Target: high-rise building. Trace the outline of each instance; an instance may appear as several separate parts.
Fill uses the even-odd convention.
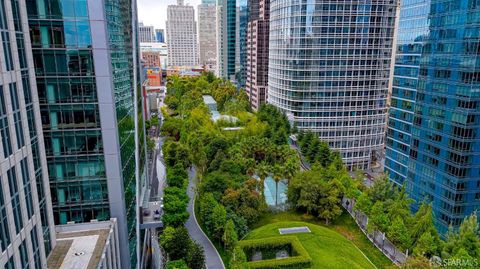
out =
[[[0,49],[0,222],[0,268],[46,268],[47,258],[55,244],[55,237],[49,185],[47,163],[45,153],[37,91],[34,66],[32,59],[31,45],[26,14],[25,1],[0,1],[0,40],[3,45]]]
[[[199,52],[199,64],[206,67],[210,70],[216,70],[217,55],[216,57],[217,50],[216,25],[216,4],[206,4],[202,3],[202,4],[198,6],[198,30]]]
[[[156,42],[161,43],[165,43],[165,36],[164,29],[155,29],[155,32]]]
[[[234,81],[236,73],[237,50],[238,48],[236,43],[237,35],[237,13],[236,0],[217,0],[217,24],[216,28],[217,34],[217,75],[224,78]]]
[[[386,119],[386,107],[397,0],[377,0],[368,2],[347,0],[331,2],[316,0],[308,1],[286,0],[277,0],[270,3],[270,34],[269,47],[268,102],[286,112],[292,122],[296,124],[300,130],[310,130],[316,133],[320,139],[328,142],[331,148],[340,152],[346,165],[351,169],[358,167],[362,169],[370,168],[378,153],[383,151]]]
[[[247,32],[249,16],[248,9],[248,4],[247,0],[237,0],[236,23],[236,68],[235,81],[238,87],[245,87],[246,83],[246,79],[247,53]]]
[[[415,201],[414,210],[423,201],[431,203],[437,228],[444,235],[450,225],[457,227],[465,217],[480,208],[480,157],[480,95],[478,88],[480,84],[479,73],[479,27],[474,17],[480,15],[479,3],[470,1],[459,1],[445,2],[436,0],[428,1],[415,0],[402,3],[400,14],[394,78],[390,114],[388,125],[386,158],[385,167],[391,179],[398,184],[405,184],[407,191]]]
[[[69,222],[85,222],[117,218],[122,268],[129,268],[137,263],[136,247],[137,231],[136,181],[143,173],[143,138],[136,143],[137,135],[142,137],[143,133],[137,126],[137,117],[140,113],[135,112],[134,90],[139,90],[137,63],[138,52],[136,48],[136,7],[134,0],[94,0],[65,2],[45,0],[27,1],[28,21],[30,31],[43,130],[55,224],[65,224]]]
[[[249,19],[247,31],[247,44],[246,48],[247,52],[246,76],[246,91],[249,98],[250,104],[254,110],[258,110],[261,104],[266,102],[266,99],[268,87],[268,66],[269,44],[269,22],[270,0],[249,0]]]
[[[140,42],[156,42],[157,40],[156,33],[156,29],[155,31],[154,26],[147,26],[140,23],[138,27],[139,41]]]
[[[198,65],[198,55],[197,32],[195,17],[195,12],[193,6],[185,5],[183,0],[178,0],[177,5],[169,5],[167,8],[167,19],[166,26],[168,46],[168,62],[169,66],[174,67],[188,66],[189,67]]]

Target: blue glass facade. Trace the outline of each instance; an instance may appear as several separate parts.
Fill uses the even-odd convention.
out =
[[[135,72],[134,54],[139,54],[134,49],[133,17],[135,13],[131,0],[80,0],[76,1],[46,0],[28,0],[27,5],[33,53],[49,174],[55,224],[64,224],[70,221],[81,222],[88,222],[93,219],[104,220],[113,217],[117,218],[120,244],[125,245],[129,244],[129,248],[121,248],[122,268],[134,267],[136,263],[136,168],[143,174],[144,165],[136,165],[135,150],[140,148],[141,164],[145,162],[143,147],[145,139],[140,139],[141,145],[135,146],[135,133],[143,136],[144,132],[136,132],[135,127],[134,90],[140,85],[135,85]],[[139,122],[143,123],[143,117],[139,112]]]
[[[162,29],[155,29],[155,31],[156,41],[160,43],[164,43],[165,41],[164,35],[164,30]]]
[[[433,208],[436,225],[441,233],[445,234],[449,225],[458,226],[465,216],[480,208],[480,157],[478,153],[480,149],[480,104],[479,77],[480,29],[478,25],[480,18],[480,2],[471,0],[467,1],[415,1],[409,0],[402,3],[398,34],[397,57],[387,138],[386,168],[392,180],[399,184],[405,183],[411,196],[416,202],[414,209],[423,201],[431,202]]]
[[[236,75],[237,87],[246,87],[246,77],[247,55],[247,30],[249,17],[248,10],[247,0],[238,0],[238,40],[237,44],[238,48],[238,58],[239,56],[238,63],[239,63],[238,70]]]

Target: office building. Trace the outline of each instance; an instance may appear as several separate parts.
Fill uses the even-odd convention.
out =
[[[185,5],[183,0],[177,0],[177,5],[169,5],[167,8],[167,19],[166,26],[168,46],[168,65],[172,67],[181,66],[190,66],[190,67],[198,65],[198,55],[197,32],[195,17],[195,12],[193,6]]]
[[[155,29],[155,32],[156,42],[161,43],[165,43],[165,36],[164,29]]]
[[[235,81],[235,77],[238,64],[237,52],[238,48],[236,43],[237,37],[237,11],[236,0],[217,0],[217,24],[216,28],[217,34],[217,69],[216,74],[221,77]]]
[[[444,235],[450,225],[457,228],[464,218],[480,208],[480,159],[478,153],[480,149],[480,95],[478,89],[480,82],[478,75],[480,71],[479,60],[479,26],[473,18],[480,15],[479,5],[470,1],[424,1],[416,0],[402,3],[400,14],[394,78],[390,114],[388,126],[385,168],[392,180],[399,185],[405,184],[408,194],[415,200],[414,209],[423,201],[431,203],[437,228]]]
[[[203,3],[197,7],[198,13],[198,23],[199,59],[199,64],[205,67],[210,70],[215,70],[217,58],[216,53],[217,40],[216,35],[216,4],[207,4]]]
[[[55,245],[55,237],[47,167],[35,77],[34,65],[32,59],[31,45],[27,20],[27,12],[24,1],[0,1],[0,40],[3,45],[0,48],[0,225],[0,268],[45,268],[48,256]]]
[[[137,230],[136,181],[143,173],[143,139],[135,143],[136,138],[145,134],[136,125],[138,115],[135,111],[134,89],[139,89],[137,62],[138,53],[133,29],[136,29],[136,4],[130,0],[94,0],[63,2],[61,9],[57,1],[40,0],[27,2],[27,8],[35,69],[49,175],[55,224],[61,224],[108,220],[116,217],[119,236],[121,268],[129,268],[136,265]],[[136,158],[136,149],[140,157]]]
[[[286,112],[290,120],[301,130],[311,130],[322,140],[328,142],[331,148],[340,152],[345,163],[349,169],[368,169],[383,149],[386,119],[386,109],[397,0],[380,0],[372,1],[368,4],[358,1],[336,1],[334,5],[329,2],[317,0],[311,1],[282,0],[270,2],[270,34],[268,87],[268,102]]]
[[[246,48],[247,52],[246,75],[246,92],[249,98],[250,104],[254,110],[258,110],[261,104],[266,102],[268,87],[268,66],[269,44],[269,16],[270,0],[249,0],[249,18],[247,32],[247,43]]]
[[[139,41],[140,42],[156,42],[157,40],[156,33],[156,29],[155,31],[154,26],[147,26],[140,23],[138,27]]]

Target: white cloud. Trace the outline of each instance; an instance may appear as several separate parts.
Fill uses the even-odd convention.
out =
[[[165,22],[167,19],[167,5],[177,4],[177,0],[137,0],[138,16],[139,21],[144,23],[146,25],[152,25],[158,28],[165,29]],[[201,0],[184,0],[185,4],[190,4],[188,5],[194,6],[196,12],[197,7],[201,2]]]

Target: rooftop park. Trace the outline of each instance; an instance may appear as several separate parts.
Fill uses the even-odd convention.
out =
[[[463,233],[453,232],[449,243],[441,240],[434,227],[430,207],[425,203],[414,216],[409,209],[412,202],[405,193],[404,189],[393,186],[386,178],[379,178],[371,189],[367,189],[361,184],[362,180],[350,177],[338,153],[331,151],[326,143],[313,139],[310,133],[299,133],[299,145],[311,166],[309,171],[301,170],[299,154],[287,144],[289,135],[297,131],[284,114],[271,105],[264,105],[256,112],[250,110],[247,95],[229,82],[218,78],[209,72],[197,77],[168,77],[166,107],[163,111],[165,121],[160,131],[167,139],[163,148],[167,169],[167,182],[169,186],[165,191],[165,213],[163,220],[170,232],[159,240],[170,260],[194,269],[203,267],[194,262],[193,254],[197,253],[200,260],[202,251],[192,242],[176,242],[176,234],[184,235],[183,225],[188,218],[186,188],[188,181],[187,168],[194,167],[197,173],[197,195],[195,214],[205,232],[217,248],[227,268],[387,268],[393,265],[367,238],[341,204],[341,198],[346,197],[357,199],[356,208],[368,215],[371,220],[370,229],[378,229],[386,233],[400,248],[413,254],[410,263],[420,263],[433,256],[454,257],[461,255],[476,257],[480,254],[479,248],[458,248],[469,238],[476,238],[479,247],[478,226],[468,228],[468,238]],[[204,95],[212,95],[219,113],[236,117],[236,122],[213,121],[208,107],[204,102]],[[310,233],[279,234],[279,228],[308,227]],[[284,205],[280,193],[280,183],[288,187],[283,195],[289,199]],[[189,246],[179,253],[167,248],[178,245]],[[270,200],[265,195],[275,191]],[[229,129],[233,124],[239,128]],[[471,237],[474,229],[476,237]]]

